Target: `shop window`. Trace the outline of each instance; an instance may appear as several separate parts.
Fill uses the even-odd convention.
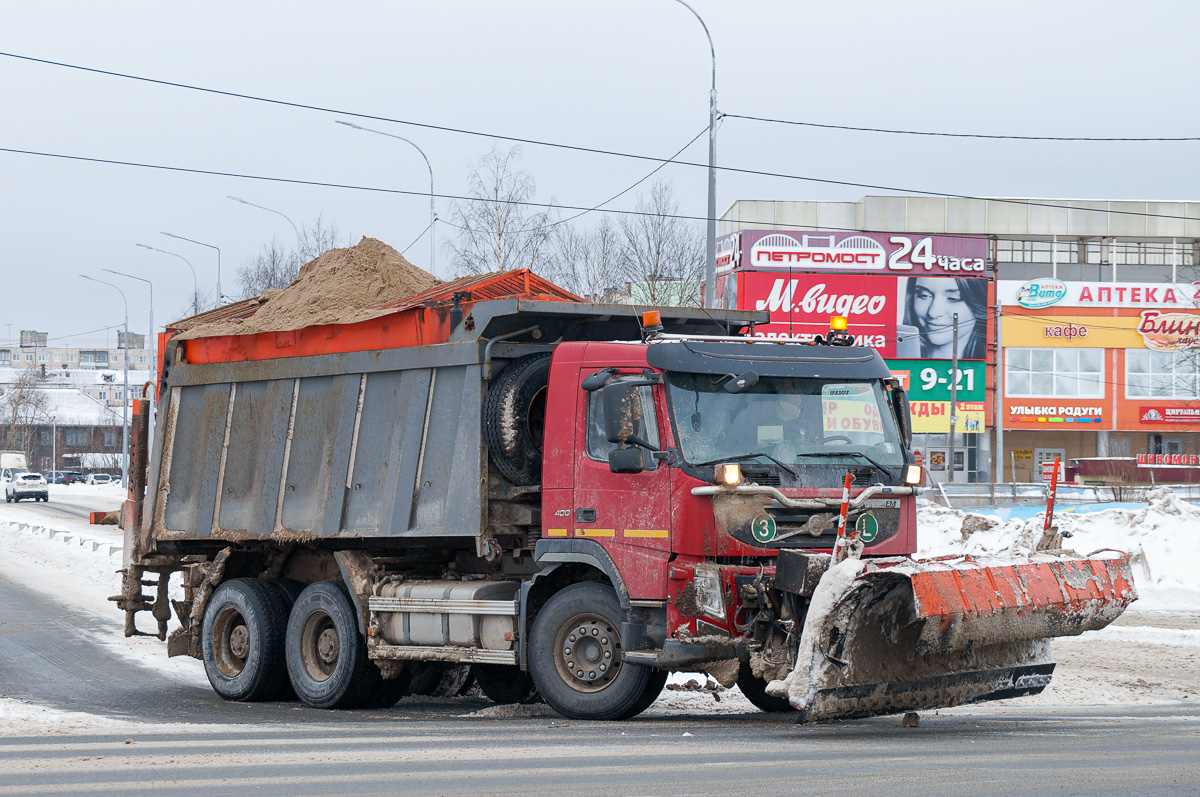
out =
[[[1104,395],[1103,349],[1008,348],[1005,355],[1006,396],[1013,397],[1100,398]]]
[[[1200,352],[1193,351],[1175,352],[1163,352],[1148,350],[1131,349],[1126,351],[1126,398],[1145,398],[1192,399],[1200,397]]]
[[[1129,437],[1111,437],[1109,443],[1108,452],[1108,456],[1115,457],[1131,457],[1131,442]]]

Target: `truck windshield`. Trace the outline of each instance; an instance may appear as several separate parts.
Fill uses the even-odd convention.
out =
[[[668,399],[678,442],[687,463],[698,464],[756,454],[766,463],[773,459],[788,464],[865,464],[861,454],[886,468],[903,465],[904,459],[895,422],[879,382],[804,378],[764,377],[742,393],[731,394],[724,391],[721,377],[704,374],[668,373]]]

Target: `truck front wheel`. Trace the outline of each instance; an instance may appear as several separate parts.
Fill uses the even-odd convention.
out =
[[[772,696],[766,693],[767,680],[754,676],[748,662],[743,662],[740,669],[737,684],[744,696],[756,707],[767,713],[790,712],[796,710],[787,699]]]
[[[553,709],[568,718],[585,720],[613,720],[630,718],[649,706],[644,700],[655,671],[622,661],[620,627],[625,615],[611,586],[595,582],[574,584],[552,596],[537,614],[531,630],[529,649],[530,672],[541,695]]]
[[[202,656],[207,676],[215,692],[226,700],[241,701],[270,700],[278,695],[286,683],[283,646],[287,614],[284,607],[264,581],[245,577],[224,582],[214,592],[206,607],[202,627]]]
[[[287,624],[286,643],[287,671],[296,694],[307,706],[325,709],[359,708],[374,694],[381,678],[380,670],[369,660],[364,639],[359,632],[356,612],[344,585],[339,582],[324,581],[311,584],[297,597]]]

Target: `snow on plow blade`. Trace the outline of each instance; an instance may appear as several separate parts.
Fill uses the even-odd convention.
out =
[[[802,634],[796,670],[788,681],[791,703],[801,711],[800,722],[856,718],[1037,694],[1049,684],[1054,665],[1049,649],[1049,637],[1075,635],[1107,626],[1137,597],[1127,555],[1113,552],[1104,557],[1042,556],[1014,563],[986,565],[969,559],[870,563],[847,561],[829,571],[818,586]]]

